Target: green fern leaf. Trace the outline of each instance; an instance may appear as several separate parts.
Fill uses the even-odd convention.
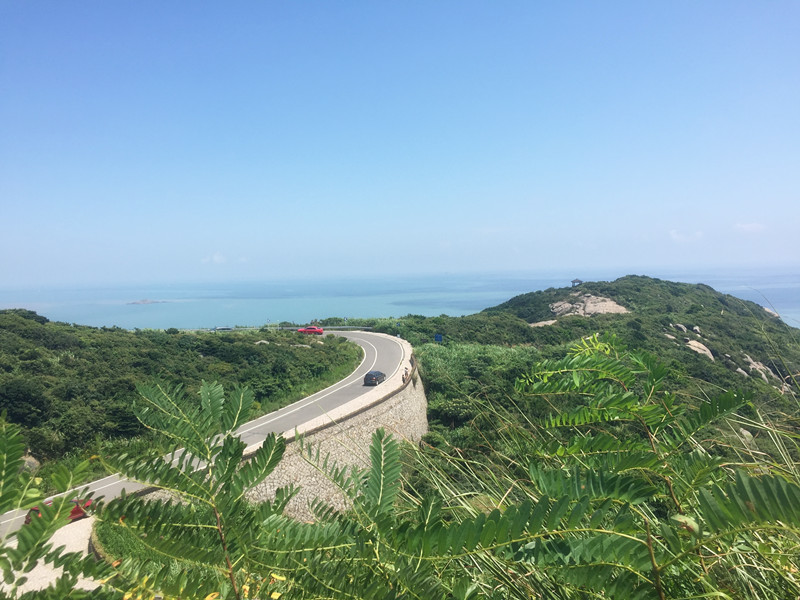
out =
[[[232,431],[238,428],[248,420],[255,398],[253,391],[249,388],[237,386],[227,398],[224,405],[224,410],[222,414],[222,431]]]
[[[258,449],[239,470],[234,477],[235,484],[238,489],[244,491],[259,484],[272,472],[282,459],[285,449],[285,441],[283,437],[279,437],[270,433]]]
[[[223,408],[225,404],[225,398],[222,385],[217,382],[210,383],[202,381],[200,389],[200,404],[202,411],[202,418],[213,423],[221,423]]]
[[[368,509],[378,514],[386,514],[392,507],[400,487],[400,481],[399,477],[401,472],[400,451],[398,443],[382,429],[378,429],[373,435],[370,450],[371,466],[368,473],[364,496]]]

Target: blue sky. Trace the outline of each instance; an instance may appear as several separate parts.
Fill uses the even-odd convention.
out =
[[[298,277],[554,270],[655,273],[668,269],[795,267],[800,263],[800,4],[796,2],[367,2],[137,2],[1,2],[0,15],[0,286],[256,280]]]

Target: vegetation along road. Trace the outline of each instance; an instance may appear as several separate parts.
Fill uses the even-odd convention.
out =
[[[323,390],[293,404],[249,422],[238,430],[240,437],[249,447],[260,444],[269,433],[291,432],[329,413],[333,409],[357,400],[373,388],[364,387],[363,378],[368,371],[376,369],[385,372],[389,378],[399,369],[404,359],[404,348],[398,341],[387,335],[357,331],[344,331],[335,333],[360,345],[364,351],[364,357],[357,369],[346,378]],[[129,493],[142,489],[142,485],[111,475],[85,486],[94,496],[117,497],[124,488]],[[17,530],[23,523],[26,511],[12,511],[3,515],[0,521],[0,535]]]

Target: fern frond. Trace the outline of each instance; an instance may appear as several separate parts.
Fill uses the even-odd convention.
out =
[[[22,485],[18,475],[22,469],[25,446],[25,441],[18,427],[7,422],[4,417],[0,417],[0,514],[10,510],[20,508],[22,504],[28,502],[32,503],[41,498],[41,494],[31,487]]]
[[[202,381],[200,389],[200,417],[204,423],[203,429],[210,430],[216,424],[221,423],[225,401],[225,397],[222,385],[217,382],[209,383]]]
[[[779,524],[796,535],[800,533],[800,485],[774,476],[752,477],[738,470],[734,481],[723,486],[715,486],[700,490],[699,495],[700,514],[711,531],[717,533],[733,530],[751,524]]]
[[[221,427],[222,431],[234,431],[248,420],[255,398],[253,391],[250,388],[238,386],[228,396],[225,402],[222,416]]]
[[[211,447],[211,439],[219,432],[213,425],[213,421],[209,416],[204,417],[199,404],[193,405],[186,400],[182,387],[179,385],[171,389],[160,383],[152,385],[137,385],[139,399],[133,403],[133,412],[143,425],[161,436],[170,443],[172,449],[185,448],[198,457],[205,460],[210,459]],[[204,387],[210,386],[204,383]]]
[[[543,423],[546,428],[572,427],[596,424],[630,418],[630,414],[627,410],[611,409],[598,409],[593,407],[583,406],[570,411],[566,411],[552,416]]]
[[[596,384],[613,385],[628,390],[635,381],[635,373],[620,360],[614,357],[596,353],[582,353],[555,360],[547,360],[539,362],[532,371],[518,379],[516,383],[516,391],[528,395],[559,395],[571,393],[589,394]]]
[[[247,490],[261,483],[275,468],[282,458],[285,450],[285,441],[283,437],[279,437],[270,433],[259,448],[238,471],[232,478],[239,496]]]
[[[400,487],[400,481],[399,477],[401,472],[400,449],[396,440],[390,436],[381,428],[374,432],[370,449],[370,455],[371,465],[367,475],[366,485],[364,491],[364,499],[368,510],[376,515],[383,515],[391,510]]]
[[[677,418],[665,421],[663,425],[652,424],[655,434],[658,438],[661,445],[670,450],[675,450],[682,446],[702,429],[725,416],[732,414],[749,402],[749,397],[739,392],[726,392],[701,403],[697,409],[689,411]]]
[[[658,492],[657,488],[641,478],[631,475],[588,470],[575,467],[570,471],[541,469],[532,462],[528,469],[532,480],[543,493],[553,497],[568,497],[575,501],[587,496],[590,500],[600,500],[611,499],[635,505],[651,500]]]

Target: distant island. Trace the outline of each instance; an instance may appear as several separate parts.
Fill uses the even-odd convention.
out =
[[[144,305],[149,304],[166,303],[169,301],[161,300],[142,299],[135,301],[129,302],[126,304],[133,305]]]

